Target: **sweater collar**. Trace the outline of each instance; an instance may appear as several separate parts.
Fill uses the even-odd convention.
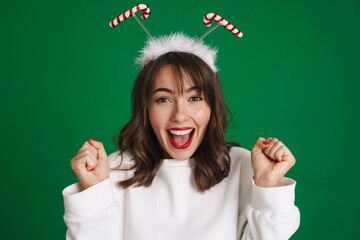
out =
[[[163,164],[161,165],[168,167],[176,167],[191,166],[192,162],[193,164],[194,159],[192,158],[184,160],[167,159],[163,159]]]

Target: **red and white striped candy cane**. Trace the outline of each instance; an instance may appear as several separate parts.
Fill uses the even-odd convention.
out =
[[[149,8],[148,5],[142,4],[137,4],[137,5],[126,11],[115,18],[109,23],[110,27],[114,27],[118,24],[127,19],[128,17],[133,16],[134,13],[141,11],[143,11],[142,16],[141,14],[142,19],[144,19],[145,20],[150,14],[151,13]]]
[[[225,20],[225,19],[221,17],[216,13],[206,13],[204,18],[203,21],[204,24],[209,27],[211,26],[211,20],[215,20],[217,23],[222,25],[239,38],[243,36],[242,32],[239,30],[229,22]]]

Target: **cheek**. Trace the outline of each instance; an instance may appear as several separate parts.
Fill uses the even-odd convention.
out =
[[[148,110],[148,114],[150,123],[157,136],[158,134],[162,128],[164,128],[166,122],[165,115],[166,117],[166,113],[159,108],[155,106],[150,106]]]
[[[155,132],[156,132],[157,124],[158,126],[158,121],[156,117],[157,115],[154,108],[153,107],[149,107],[148,111],[148,115],[150,123]]]
[[[209,122],[210,118],[210,111],[206,113],[202,116],[201,121],[202,124],[204,128],[206,128]]]
[[[209,106],[207,105],[200,108],[195,111],[194,110],[194,115],[196,120],[200,126],[205,128],[208,124],[210,119],[211,111]]]

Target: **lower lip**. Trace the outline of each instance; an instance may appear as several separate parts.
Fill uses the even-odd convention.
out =
[[[187,142],[183,145],[179,145],[173,141],[173,140],[168,132],[167,131],[168,137],[173,147],[175,147],[177,149],[185,149],[190,146],[191,143],[193,139],[195,131],[195,130],[194,128],[194,132],[193,132],[191,137],[188,142]]]

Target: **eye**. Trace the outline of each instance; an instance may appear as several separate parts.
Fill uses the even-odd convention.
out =
[[[155,101],[156,103],[160,103],[169,102],[171,101],[167,98],[165,97],[161,97],[159,99],[158,97]]]
[[[190,101],[202,101],[203,99],[199,96],[194,96],[190,98]]]

